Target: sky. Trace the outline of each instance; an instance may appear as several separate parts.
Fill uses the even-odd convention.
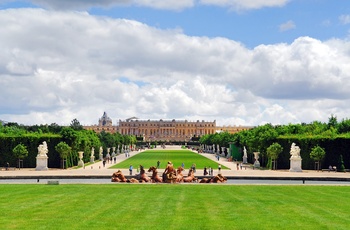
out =
[[[253,126],[267,124],[310,123],[314,121],[326,122],[333,114],[339,121],[350,118],[350,1],[338,0],[119,0],[0,0],[0,120],[27,125],[56,123],[60,125],[69,125],[74,118],[84,125],[96,124],[105,111],[114,123],[134,116],[142,120],[162,120],[214,121],[221,126]]]

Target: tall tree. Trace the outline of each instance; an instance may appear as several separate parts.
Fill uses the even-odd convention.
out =
[[[72,120],[70,126],[72,129],[79,131],[79,130],[83,130],[83,127],[77,119],[76,118]]]
[[[324,149],[317,145],[313,147],[311,152],[310,153],[310,158],[317,162],[317,170],[321,169],[320,168],[320,162],[324,157],[326,153]]]
[[[270,168],[275,170],[277,169],[276,162],[277,159],[279,155],[283,150],[283,147],[278,143],[276,142],[272,144],[267,148],[267,155],[269,159],[269,164]],[[273,165],[271,164],[270,163],[272,163],[273,160],[274,164]]]
[[[18,160],[18,168],[22,167],[21,166],[20,163],[24,158],[28,156],[28,151],[26,146],[21,143],[19,144],[13,149],[13,153],[14,155]]]
[[[67,168],[67,159],[70,154],[71,154],[71,150],[72,150],[70,146],[64,142],[62,142],[58,143],[55,147],[55,149],[60,155],[61,160],[62,158],[62,168]]]

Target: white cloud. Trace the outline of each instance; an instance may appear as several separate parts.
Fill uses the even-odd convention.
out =
[[[24,0],[34,4],[48,9],[61,10],[87,10],[93,7],[99,7],[106,8],[122,6],[140,6],[158,9],[171,10],[181,10],[193,7],[200,4],[218,6],[223,7],[227,7],[239,10],[256,9],[267,7],[280,7],[285,5],[291,0],[73,0],[49,0],[51,1],[43,0]],[[12,1],[10,0],[3,0],[6,1]]]
[[[242,10],[257,9],[267,7],[280,7],[285,5],[291,0],[200,0],[200,3],[209,5],[213,5],[233,8],[238,10]]]
[[[279,30],[282,32],[290,30],[297,28],[296,27],[295,23],[291,20],[288,21],[284,23],[279,26]]]
[[[300,37],[290,44],[260,45],[250,50],[237,42],[223,38],[190,37],[177,30],[160,30],[135,21],[118,19],[101,18],[78,12],[58,12],[35,9],[0,10],[0,21],[3,25],[0,34],[0,119],[28,124],[49,123],[69,124],[72,119],[76,118],[83,124],[95,124],[105,110],[114,121],[134,116],[144,119],[167,119],[216,120],[219,125],[227,125],[227,122],[237,122],[231,125],[256,125],[266,122],[276,124],[302,121],[327,120],[330,114],[335,114],[340,119],[349,115],[350,81],[350,42],[345,40],[331,40],[323,42],[309,37]]]
[[[350,15],[343,15],[339,16],[339,19],[342,24],[350,24]]]

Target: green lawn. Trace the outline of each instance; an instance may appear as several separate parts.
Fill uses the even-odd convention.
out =
[[[269,229],[308,229],[338,229],[349,229],[350,223],[349,217],[350,211],[350,186],[268,186],[200,184],[112,184],[90,185],[86,184],[68,185],[44,185],[40,184],[28,185],[1,185],[0,187],[1,212],[0,219],[0,229],[136,229],[192,229]]]
[[[176,168],[182,165],[182,161],[185,165],[185,169],[189,169],[194,162],[196,165],[196,169],[204,169],[204,167],[211,167],[217,170],[219,162],[211,160],[201,155],[202,154],[195,153],[189,150],[147,150],[136,155],[132,156],[124,161],[115,165],[110,168],[129,168],[130,164],[134,166],[134,168],[141,164],[147,169],[152,166],[157,166],[158,159],[161,163],[159,168],[164,169],[166,166],[168,161],[171,161]],[[222,165],[222,169],[228,169],[228,168]]]

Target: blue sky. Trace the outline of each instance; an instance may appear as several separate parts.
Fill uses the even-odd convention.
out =
[[[0,120],[17,121],[21,123],[67,123],[76,118],[84,124],[94,124],[105,111],[115,120],[136,116],[142,119],[163,119],[216,120],[221,125],[249,125],[309,122],[316,120],[326,121],[332,113],[340,119],[349,117],[349,102],[350,70],[348,66],[350,59],[350,2],[339,0],[171,0],[73,0],[29,0],[25,1],[3,0],[0,4],[0,22],[3,26],[0,41],[3,52],[0,56]],[[8,90],[14,87],[19,88],[17,94]]]
[[[339,18],[343,15],[347,15],[350,11],[350,2],[341,0],[292,0],[282,7],[264,7],[258,10],[253,9],[237,10],[226,7],[198,4],[192,7],[179,10],[163,9],[157,9],[147,6],[135,6],[131,5],[107,7],[88,7],[84,9],[92,15],[115,18],[122,18],[139,21],[153,27],[164,29],[181,29],[186,35],[193,36],[224,37],[241,42],[245,45],[252,48],[261,44],[290,43],[300,36],[308,36],[322,40],[334,38],[348,38],[349,34],[350,22],[345,23]],[[10,2],[6,1],[1,5],[1,9],[14,8],[40,7],[40,4],[35,4],[25,1],[16,1]],[[291,21],[293,26],[282,29],[279,27]]]
[[[309,0],[297,0],[289,3],[284,7],[265,8],[257,10],[248,10],[239,12],[222,7],[214,6],[198,6],[178,12],[174,11],[135,7],[127,7],[108,9],[93,9],[89,11],[91,14],[104,15],[115,18],[124,18],[136,20],[152,26],[167,29],[181,28],[185,34],[192,36],[226,37],[233,40],[241,42],[249,47],[254,47],[261,44],[271,44],[283,42],[290,43],[299,36],[309,36],[323,40],[329,39],[333,37],[344,38],[348,37],[348,33],[349,27],[342,24],[339,19],[340,15],[346,15],[350,10],[350,2],[341,1]],[[296,27],[281,31],[279,27],[291,20]]]

